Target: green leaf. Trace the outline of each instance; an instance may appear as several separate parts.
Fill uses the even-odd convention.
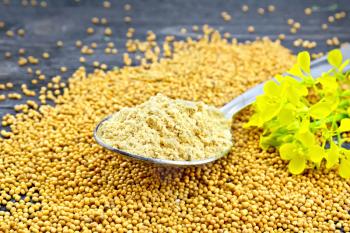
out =
[[[310,56],[308,52],[306,51],[302,51],[304,52],[300,52],[297,57],[297,61],[299,66],[304,72],[309,73],[310,73]]]
[[[341,120],[340,127],[338,129],[339,132],[345,132],[350,131],[350,118],[345,118]]]
[[[339,49],[335,49],[331,51],[328,54],[327,59],[329,63],[330,64],[335,67],[339,68],[342,63],[342,61],[343,57],[341,51]]]
[[[341,159],[339,169],[339,175],[342,177],[347,179],[350,178],[350,160],[345,159]]]
[[[294,158],[289,162],[288,168],[291,173],[296,175],[299,174],[300,174],[305,170],[306,166],[306,160],[305,158],[301,156],[298,156]]]
[[[290,160],[294,158],[299,157],[300,153],[299,152],[299,147],[294,143],[285,143],[287,144],[283,144],[279,149],[279,152],[282,159],[285,160]]]
[[[308,150],[308,154],[309,160],[317,164],[321,162],[323,158],[327,157],[326,156],[326,154],[324,150],[321,146],[315,145],[311,146],[310,146]]]
[[[327,151],[327,152],[326,161],[327,159],[326,168],[328,169],[339,163],[339,149],[337,145],[332,141],[330,143],[330,147]]]

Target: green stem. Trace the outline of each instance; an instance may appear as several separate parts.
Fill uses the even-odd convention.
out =
[[[347,115],[349,114],[342,113],[332,116],[330,116],[323,120],[321,120],[315,121],[310,124],[311,129],[319,127],[322,123],[332,123],[334,119],[335,122],[337,122],[349,116]]]

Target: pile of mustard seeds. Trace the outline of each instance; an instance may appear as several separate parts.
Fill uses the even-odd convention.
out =
[[[92,132],[96,124],[108,114],[124,107],[131,107],[142,103],[158,93],[174,98],[196,101],[202,100],[207,104],[219,107],[256,84],[288,69],[295,62],[295,57],[278,43],[265,40],[244,44],[232,43],[220,38],[219,34],[214,32],[211,36],[207,36],[198,41],[174,42],[175,52],[172,59],[164,59],[148,66],[130,67],[107,72],[99,70],[87,75],[83,69],[79,69],[70,80],[62,95],[49,97],[55,101],[56,107],[42,106],[37,111],[32,109],[7,120],[13,130],[0,140],[0,232],[277,232],[334,232],[337,228],[350,232],[350,192],[349,181],[341,179],[334,171],[315,171],[294,177],[288,173],[286,163],[273,151],[261,151],[258,140],[260,132],[242,127],[251,114],[249,109],[240,113],[232,122],[232,131],[235,144],[228,156],[213,163],[202,167],[181,169],[159,168],[126,160],[109,151],[102,148],[94,141]]]
[[[173,100],[161,94],[157,94],[144,103],[132,108],[123,108],[101,124],[97,131],[97,135],[106,144],[118,149],[137,155],[145,157],[178,161],[182,160],[189,161],[205,159],[215,157],[220,157],[228,152],[232,148],[231,122],[217,108],[205,104],[201,102],[190,102],[177,99]]]

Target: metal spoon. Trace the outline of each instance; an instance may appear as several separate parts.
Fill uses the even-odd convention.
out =
[[[103,122],[108,120],[112,116],[110,115],[101,121],[96,127],[93,133],[94,137],[98,144],[102,146],[107,149],[117,153],[125,157],[136,160],[158,165],[165,166],[183,167],[200,165],[207,164],[219,159],[224,156],[228,154],[231,150],[224,151],[219,155],[204,159],[200,160],[186,161],[178,161],[163,159],[152,158],[134,154],[113,147],[104,143],[102,139],[98,137],[97,132],[100,126]],[[244,93],[234,99],[222,107],[220,110],[224,115],[228,119],[230,119],[241,110],[250,105],[254,102],[257,96],[263,94],[263,88],[265,81],[252,88],[248,90]],[[332,67],[327,63],[327,58],[328,57],[324,56],[320,58],[311,62],[311,73],[313,77],[317,77],[322,75],[322,73],[327,71]],[[350,59],[350,45],[341,49],[344,59]],[[349,64],[344,71],[350,70]]]

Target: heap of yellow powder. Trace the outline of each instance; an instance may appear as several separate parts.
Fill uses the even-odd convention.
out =
[[[147,157],[175,160],[196,160],[219,156],[228,153],[232,145],[232,137],[230,129],[230,123],[217,108],[207,105],[202,102],[193,102],[181,100],[173,100],[161,94],[158,94],[142,104],[132,108],[124,108],[102,123],[97,133],[100,138],[107,144],[122,150]]]

